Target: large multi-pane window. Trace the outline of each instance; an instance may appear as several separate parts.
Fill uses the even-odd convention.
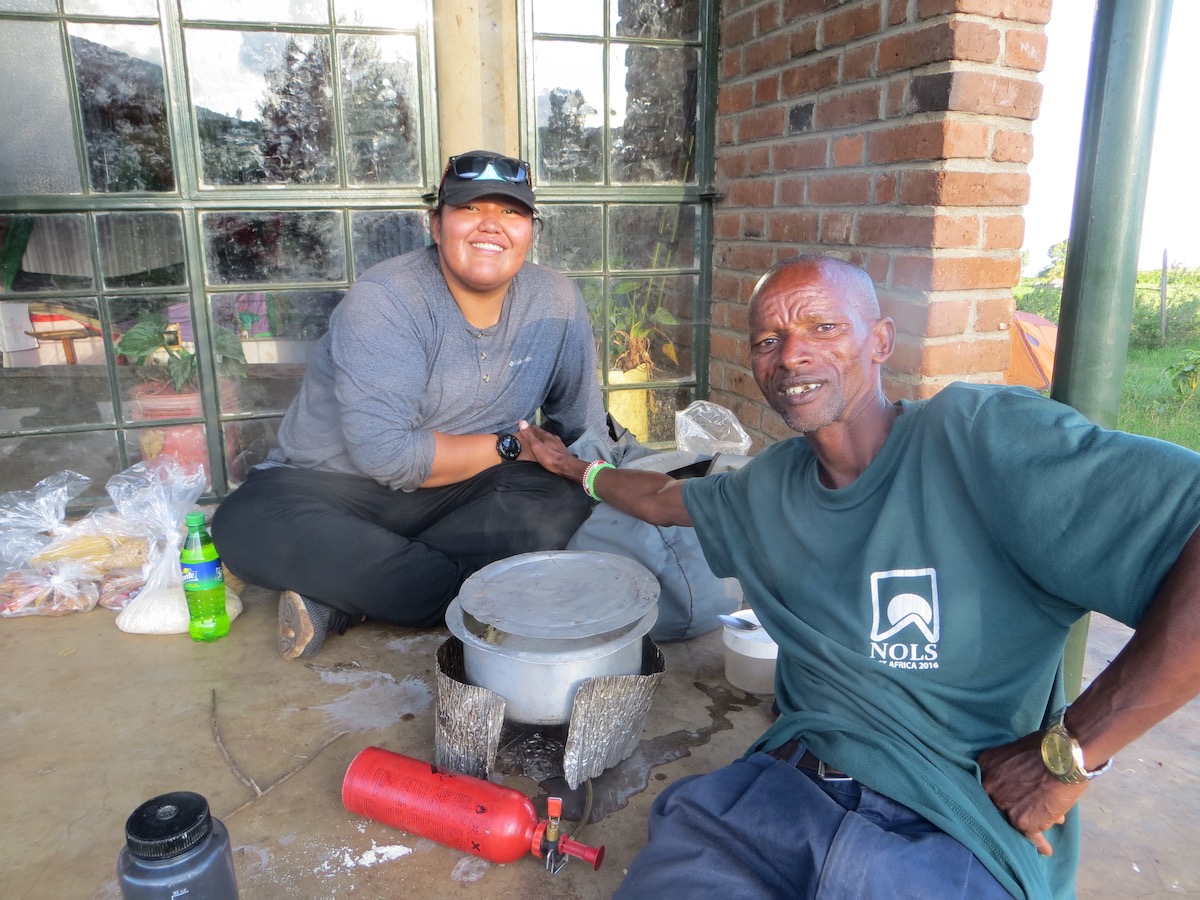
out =
[[[451,0],[0,0],[0,371],[0,492],[29,489],[41,478],[69,468],[93,479],[83,502],[103,499],[108,476],[163,452],[207,467],[212,494],[223,495],[267,454],[315,344],[348,286],[371,264],[427,242],[423,199],[442,174],[433,73],[432,23]],[[577,279],[591,310],[606,397],[616,418],[650,443],[671,443],[674,411],[703,393],[712,149],[715,0],[518,0],[518,81],[524,101],[515,114],[523,157],[530,159],[544,223],[535,252],[539,261]]]
[[[278,419],[296,391],[308,355],[349,283],[370,264],[425,243],[423,195],[438,176],[430,67],[430,5],[423,0],[83,0],[0,0],[0,311],[0,491],[28,489],[43,476],[68,468],[93,478],[88,498],[102,498],[108,477],[138,460],[169,452],[189,465],[203,462],[218,495],[237,483],[274,443]]]
[[[711,194],[711,75],[706,66],[715,59],[712,8],[700,0],[605,0],[571,5],[553,0],[527,0],[526,15],[533,36],[531,51],[524,54],[529,99],[526,105],[544,227],[538,243],[538,261],[576,277],[591,310],[610,414],[646,442],[667,444],[674,438],[674,412],[703,392],[704,357]]]

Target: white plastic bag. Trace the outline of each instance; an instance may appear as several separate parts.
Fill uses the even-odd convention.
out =
[[[709,401],[695,401],[675,415],[676,442],[679,450],[713,456],[719,453],[743,455],[750,449],[752,441],[731,410]]]

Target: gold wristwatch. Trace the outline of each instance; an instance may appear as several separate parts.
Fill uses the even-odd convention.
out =
[[[1112,757],[1097,769],[1089,771],[1084,768],[1084,758],[1082,749],[1078,741],[1067,729],[1064,723],[1065,709],[1043,733],[1041,748],[1042,758],[1047,768],[1062,782],[1068,784],[1077,784],[1089,781],[1108,770],[1113,764]]]

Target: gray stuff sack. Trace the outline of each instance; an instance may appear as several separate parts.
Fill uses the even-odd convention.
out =
[[[704,557],[694,529],[690,527],[650,525],[600,502],[568,542],[566,549],[614,553],[640,562],[656,576],[661,588],[658,619],[649,635],[656,641],[666,642],[684,640],[715,630],[720,624],[715,616],[733,612],[741,607],[742,593],[736,578],[721,579],[713,574]],[[619,467],[652,468],[657,471],[675,471],[709,458],[701,454],[673,454],[646,447],[609,417],[609,428],[614,440],[609,441],[589,430],[570,446],[571,453],[582,459],[604,459]]]

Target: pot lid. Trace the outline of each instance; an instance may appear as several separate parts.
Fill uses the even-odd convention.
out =
[[[656,578],[644,565],[620,555],[590,551],[538,551],[495,561],[466,578],[457,599],[463,610],[481,622],[511,634],[562,639],[582,638],[619,629],[634,623],[655,607],[661,589]]]

